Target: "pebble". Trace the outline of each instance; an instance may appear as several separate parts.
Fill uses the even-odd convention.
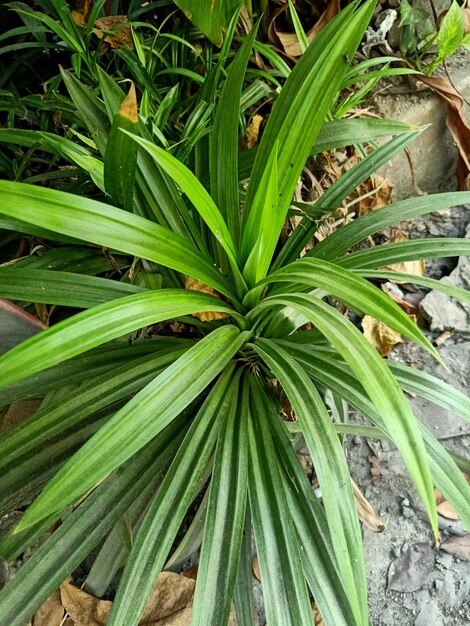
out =
[[[353,437],[353,441],[354,445],[361,445],[362,441],[360,437],[356,435],[356,436]]]
[[[410,506],[410,502],[408,498],[404,498],[401,502],[401,506],[404,507],[408,507]]]
[[[436,591],[440,591],[442,589],[444,585],[444,581],[441,579],[436,579],[435,582],[435,587]]]

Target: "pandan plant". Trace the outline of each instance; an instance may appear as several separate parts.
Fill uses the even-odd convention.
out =
[[[470,488],[454,459],[414,416],[403,390],[414,392],[470,420],[470,400],[445,383],[415,369],[384,360],[336,303],[376,318],[440,358],[420,329],[375,283],[393,278],[440,290],[469,303],[469,293],[455,286],[380,268],[410,260],[470,254],[469,240],[436,238],[357,248],[357,244],[387,227],[436,210],[470,202],[470,193],[449,193],[409,199],[379,209],[343,226],[304,253],[319,224],[360,184],[422,131],[412,126],[380,120],[337,120],[332,115],[341,88],[352,83],[350,64],[372,14],[374,2],[352,3],[313,40],[281,88],[257,148],[239,155],[240,99],[257,29],[247,36],[225,76],[222,56],[201,95],[213,104],[210,133],[197,142],[188,168],[154,137],[151,120],[139,118],[134,88],[126,95],[111,77],[100,71],[101,98],[64,71],[64,78],[79,115],[90,134],[85,147],[64,138],[42,135],[46,145],[87,171],[108,202],[35,185],[0,181],[2,226],[60,242],[42,255],[0,267],[0,298],[83,308],[0,356],[2,406],[23,398],[45,398],[33,416],[1,436],[0,459],[2,513],[30,504],[12,531],[0,541],[0,555],[12,561],[46,531],[51,533],[0,592],[0,626],[23,626],[40,606],[97,546],[86,584],[95,595],[102,595],[119,572],[120,580],[108,625],[137,626],[161,570],[180,562],[202,543],[191,626],[226,626],[233,601],[239,626],[256,624],[251,579],[252,531],[255,539],[268,626],[313,626],[312,596],[327,626],[368,625],[367,588],[360,527],[342,441],[347,432],[391,439],[399,451],[427,511],[434,534],[438,534],[434,487],[441,491],[470,529]],[[280,237],[300,174],[309,156],[335,147],[368,142],[382,135],[394,136],[345,173],[317,202],[301,206],[303,218],[283,244]],[[320,503],[292,445],[293,433],[301,434],[309,450],[322,495]],[[367,425],[349,423],[345,414],[329,408],[344,402],[364,416]],[[120,281],[98,276],[111,263],[123,272]],[[296,421],[286,422],[280,400],[282,388]],[[179,532],[190,508],[198,510],[186,536]],[[15,130],[3,130],[3,141],[14,141]],[[24,130],[17,141],[31,141]]]

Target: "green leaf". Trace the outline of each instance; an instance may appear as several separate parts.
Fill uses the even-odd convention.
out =
[[[184,315],[203,311],[218,311],[230,313],[230,309],[219,300],[193,291],[164,289],[156,291],[148,291],[118,299],[82,312],[61,322],[14,348],[0,358],[0,366],[4,366],[6,374],[2,379],[2,387],[57,364],[92,348],[145,326]]]
[[[434,211],[445,209],[470,202],[470,192],[450,192],[407,199],[378,209],[359,218],[339,229],[326,238],[310,251],[308,255],[330,260],[335,258],[369,236],[398,223],[418,217]]]
[[[271,153],[270,161],[265,170],[253,202],[256,209],[250,213],[243,234],[241,256],[242,260],[246,260],[243,272],[244,277],[250,286],[255,285],[258,281],[266,276],[285,216],[278,211],[278,159],[277,146]]]
[[[210,188],[215,204],[219,207],[234,241],[234,245],[238,248],[240,236],[240,209],[238,187],[238,129],[240,114],[240,99],[247,66],[258,27],[255,25],[237,53],[231,64],[221,91],[220,99],[216,109],[213,129],[210,138]]]
[[[338,298],[356,310],[366,313],[383,322],[417,343],[423,347],[440,360],[439,354],[415,323],[408,316],[389,296],[376,287],[365,280],[357,280],[358,276],[332,263],[314,258],[310,259],[305,257],[298,261],[292,263],[273,273],[259,284],[263,285],[278,281],[283,282],[299,283],[311,287],[317,287]]]
[[[150,260],[198,279],[224,294],[230,299],[236,299],[223,277],[208,259],[201,255],[189,241],[145,219],[97,201],[51,189],[7,181],[0,181],[0,193],[2,197],[1,213],[23,220],[58,233],[72,236],[83,240]]]
[[[106,192],[110,197],[113,204],[131,212],[133,208],[134,186],[137,164],[138,145],[134,142],[130,142],[122,131],[126,131],[132,134],[138,134],[139,128],[139,121],[137,107],[137,98],[133,82],[131,87],[118,112],[114,118],[107,142],[104,160],[104,180]]]
[[[232,16],[238,8],[242,5],[242,0],[220,0],[216,2],[212,0],[199,0],[195,3],[194,0],[174,0],[178,6],[186,15],[204,34],[211,42],[220,47],[222,45],[224,36]]]
[[[325,211],[334,212],[347,197],[351,193],[365,180],[376,172],[378,168],[382,166],[414,140],[422,131],[418,130],[408,132],[393,139],[378,148],[349,170],[330,186],[328,190],[312,205],[312,209],[320,209]],[[298,258],[303,249],[308,245],[317,228],[317,223],[306,216],[297,226],[282,248],[272,268],[276,269]]]
[[[347,594],[338,573],[338,567],[333,548],[334,542],[329,530],[324,511],[301,464],[289,438],[285,422],[279,418],[279,410],[277,416],[270,421],[274,441],[279,458],[286,468],[290,481],[285,480],[285,491],[294,523],[303,549],[301,553],[304,571],[311,591],[324,621],[327,626],[350,626],[356,623]]]
[[[448,10],[443,19],[438,32],[437,45],[438,58],[442,60],[450,56],[456,52],[461,45],[465,34],[465,25],[462,10],[457,0],[453,0]]]
[[[9,299],[84,308],[89,308],[129,295],[145,291],[142,287],[109,279],[58,271],[22,269],[14,265],[0,268],[0,297]]]
[[[329,414],[318,392],[306,374],[283,349],[269,340],[258,339],[254,347],[278,380],[294,410],[309,449],[322,492],[328,526],[334,541],[333,547],[337,562],[338,570],[352,607],[356,624],[368,625],[367,588],[361,533],[347,464],[341,444],[332,424]]]
[[[236,265],[237,261],[237,257],[233,240],[225,222],[219,210],[212,199],[203,186],[190,170],[169,153],[150,142],[144,139],[133,135],[131,138],[144,148],[169,176],[171,176],[187,196],[219,242],[227,253],[232,262]]]
[[[258,308],[270,306],[276,304],[291,306],[311,321],[337,350],[350,367],[381,415],[416,485],[428,513],[433,529],[437,534],[437,516],[432,481],[422,439],[417,422],[410,409],[409,405],[386,364],[374,348],[353,324],[341,315],[337,310],[311,295],[292,294],[267,298]]]
[[[15,458],[17,463],[33,451],[45,447],[84,423],[90,415],[113,405],[141,389],[152,380],[187,350],[187,346],[180,347],[176,345],[165,350],[134,359],[99,376],[94,377],[58,397],[39,409],[17,427],[4,433],[0,441],[0,467],[6,481],[9,472],[15,475]]]
[[[448,294],[452,297],[465,302],[470,303],[470,290],[443,281],[415,275],[392,271],[380,270],[355,270],[356,273],[366,278],[377,279],[385,279],[391,281],[397,281],[410,283]]]
[[[347,70],[347,64],[343,58],[346,53],[352,58],[361,39],[374,8],[374,2],[367,2],[359,8],[357,3],[352,3],[334,19],[328,25],[315,39],[300,59],[284,85],[271,113],[258,148],[246,199],[246,219],[252,211],[261,214],[263,206],[254,202],[259,185],[264,178],[266,168],[271,168],[273,152],[277,144],[279,181],[278,216],[286,216],[299,177],[327,114],[337,94],[339,86]],[[246,242],[248,250],[254,246],[258,237],[257,232],[255,237]],[[257,218],[254,223],[262,223]]]
[[[75,76],[61,68],[61,74],[67,89],[78,111],[78,114],[85,124],[91,136],[94,140],[101,155],[105,155],[108,138],[111,126],[103,103],[84,86]]]
[[[18,528],[25,528],[56,511],[65,508],[140,449],[162,430],[198,396],[223,369],[247,339],[249,333],[241,333],[232,326],[224,326],[214,331],[185,353],[136,395],[101,428],[68,462],[48,484],[40,496],[31,506],[20,521]],[[83,472],[83,466],[87,468],[86,476]],[[154,413],[158,406],[158,415]]]
[[[357,379],[346,364],[335,357],[316,350],[302,348],[284,341],[279,343],[296,359],[311,377],[330,388],[346,399],[348,403],[379,427],[386,437],[394,441],[383,415],[373,405],[366,396]],[[460,518],[470,529],[470,488],[456,464],[442,446],[424,426],[418,422],[429,458],[430,468],[437,487],[446,497],[458,513]]]
[[[237,409],[230,412],[219,432],[210,487],[208,508],[198,572],[191,622],[191,626],[227,626],[238,571],[246,512],[248,459],[247,454],[247,430],[248,382],[245,375],[239,394]]]
[[[284,469],[277,461],[269,424],[271,417],[267,412],[268,408],[262,400],[258,385],[251,381],[248,432],[249,460],[249,499],[264,596],[267,624],[287,626],[313,626],[313,617],[301,564],[300,550],[283,485],[281,474]]]
[[[246,514],[238,573],[234,595],[234,601],[238,626],[258,626],[259,624],[254,602],[253,591],[252,554],[252,540],[251,517],[247,502]]]
[[[416,126],[395,120],[368,118],[358,118],[346,119],[335,119],[327,122],[322,126],[312,151],[312,155],[320,154],[321,152],[333,150],[337,148],[359,144],[368,143],[378,138],[388,136],[415,133],[421,131]]]
[[[387,244],[354,252],[335,259],[335,263],[344,267],[352,269],[364,269],[381,267],[420,259],[450,257],[455,256],[470,256],[470,240],[455,238],[433,238],[431,239],[405,241]]]
[[[186,513],[196,494],[198,484],[202,477],[210,460],[218,433],[224,419],[235,410],[240,372],[234,375],[234,367],[230,366],[225,371],[216,384],[193,422],[152,503],[135,538],[133,549],[125,568],[108,623],[109,626],[121,625],[134,626],[138,624],[162,568]]]
[[[110,476],[61,524],[50,538],[43,543],[25,563],[0,593],[0,622],[9,626],[23,626],[44,603],[48,598],[79,565],[110,530],[139,494],[157,481],[162,468],[174,454],[181,440],[177,433],[181,428],[181,422],[175,421],[148,446],[127,463],[125,467]]]
[[[289,0],[289,10],[290,14],[294,27],[295,32],[300,46],[302,54],[305,52],[309,45],[308,39],[298,15],[294,5],[293,6],[292,0]]]

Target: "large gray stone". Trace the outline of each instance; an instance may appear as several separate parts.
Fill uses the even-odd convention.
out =
[[[432,291],[421,301],[420,306],[425,316],[429,321],[431,330],[436,331],[453,330],[460,333],[470,334],[470,304],[465,303],[453,298],[446,294],[436,291]],[[451,272],[449,276],[441,279],[442,282],[461,287],[468,290],[470,289],[470,257],[461,257],[456,268]],[[470,225],[467,229],[467,238],[470,238]]]

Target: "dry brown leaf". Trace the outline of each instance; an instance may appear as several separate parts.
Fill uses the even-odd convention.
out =
[[[374,185],[372,184],[372,180],[370,178],[360,186],[358,192],[361,199],[359,202],[359,215],[361,216],[384,206],[390,204],[393,187],[393,183],[389,178],[385,179],[377,174],[374,177]]]
[[[213,288],[198,280],[187,276],[185,279],[185,289],[191,290],[210,295],[215,297],[221,299],[220,294],[213,289]],[[193,314],[193,316],[203,322],[224,319],[229,317],[228,313],[218,312],[202,312]]]
[[[195,580],[186,577],[172,572],[162,572],[158,579],[140,623],[141,626],[183,626],[189,626],[191,612],[190,608],[193,601],[195,586]]]
[[[470,561],[470,533],[466,533],[465,535],[459,536],[455,536],[441,544],[440,549],[462,560]]]
[[[393,300],[397,303],[412,320],[416,322],[419,317],[419,309],[415,306],[399,296],[387,287],[387,283],[383,283],[381,286],[382,291],[383,291]]]
[[[76,11],[72,11],[71,14],[73,20],[75,24],[80,25],[86,25],[86,21],[84,13],[83,13]]]
[[[252,562],[252,569],[255,576],[259,582],[261,579],[259,566],[259,562],[257,557],[255,557]]]
[[[140,622],[138,626],[189,626],[191,619],[193,601],[196,582],[192,579],[172,572],[162,572],[158,578],[157,583]],[[69,614],[74,626],[105,626],[112,607],[112,602],[95,598],[84,591],[72,585],[69,578],[60,588],[60,595],[63,607]],[[231,613],[229,626],[236,626],[235,616]],[[53,624],[47,623],[47,626],[56,626]],[[45,622],[40,626],[46,626]]]
[[[380,467],[379,460],[376,456],[369,456],[368,459],[371,465],[370,471],[372,482],[374,486],[378,486],[380,484],[380,480],[382,476],[382,471]]]
[[[470,8],[462,8],[462,10],[464,21],[465,33],[470,33]]]
[[[17,425],[23,421],[37,410],[41,404],[41,400],[19,400],[10,405],[0,425],[0,433],[4,432]]]
[[[260,128],[263,118],[261,115],[254,115],[251,120],[248,126],[247,131],[247,148],[252,149],[258,142]]]
[[[380,533],[386,529],[386,525],[379,517],[371,505],[361,492],[355,482],[351,480],[356,506],[359,518],[364,525],[373,532]]]
[[[195,564],[195,565],[182,572],[181,571],[181,575],[191,579],[196,580],[197,579],[198,565],[199,564]]]
[[[32,622],[32,626],[62,626],[62,621],[64,614],[64,608],[61,601],[61,595],[58,589],[44,604],[35,614]]]
[[[446,123],[458,149],[459,155],[456,172],[458,184],[460,190],[470,190],[470,127],[465,120],[463,116],[464,99],[447,78],[441,76],[437,77],[420,76],[420,81],[432,88],[447,104],[447,114]]]
[[[136,124],[139,120],[138,116],[137,99],[135,87],[133,82],[131,80],[131,86],[127,95],[121,105],[119,112],[122,116],[126,117]]]
[[[317,606],[315,602],[312,605],[314,621],[314,625],[317,626],[324,626],[324,623]]]
[[[110,601],[98,599],[92,596],[79,588],[72,585],[70,578],[60,586],[60,594],[63,606],[70,616],[76,626],[105,626],[112,606]]]
[[[368,315],[363,317],[361,324],[364,332],[364,335],[383,357],[390,353],[394,346],[403,341],[401,334],[389,327],[385,324]]]
[[[393,264],[384,268],[384,269],[392,271],[410,274],[418,276],[424,275],[425,267],[425,262],[422,258],[414,261],[408,261],[400,263]],[[408,238],[401,234],[395,236],[390,239],[389,243],[395,243],[403,241],[408,241]],[[394,282],[398,284],[404,284],[403,281],[394,280],[390,282]]]
[[[133,43],[130,26],[122,26],[128,23],[128,18],[124,15],[117,15],[100,18],[95,21],[93,31],[101,40],[101,38],[113,48],[129,47],[133,48]],[[108,34],[103,31],[113,31],[112,34]]]
[[[438,513],[442,516],[452,520],[458,520],[459,516],[458,515],[453,508],[447,501],[444,495],[436,488],[434,490],[435,499]],[[470,476],[463,474],[468,484],[470,485]]]
[[[276,19],[280,14],[288,9],[287,3],[278,9],[274,14],[269,27],[269,33],[270,37],[275,43],[279,43],[283,49],[286,55],[293,59],[301,56],[302,50],[298,39],[296,33],[285,32],[277,30],[276,25]],[[340,0],[330,0],[325,10],[313,26],[306,34],[309,44],[340,11]]]

